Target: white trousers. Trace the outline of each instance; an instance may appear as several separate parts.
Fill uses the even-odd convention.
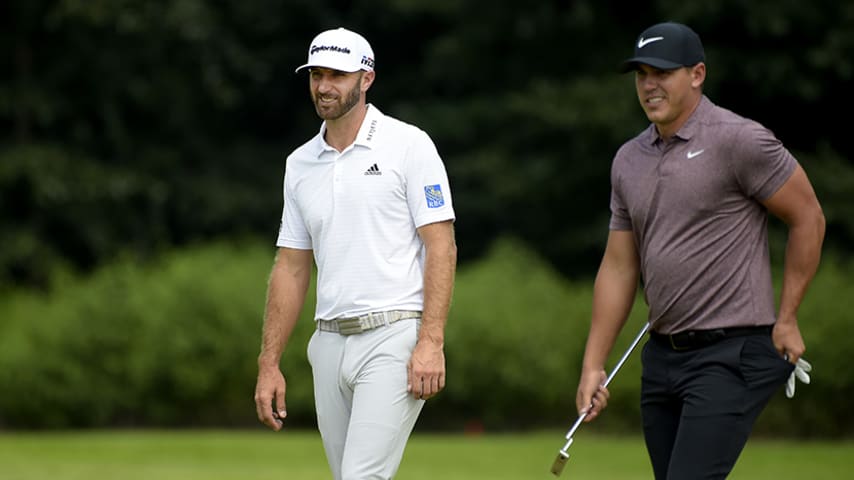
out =
[[[407,365],[417,340],[420,319],[406,319],[362,333],[348,336],[333,332],[315,331],[308,344],[308,357],[313,373],[317,420],[328,462],[335,480],[387,480],[393,478],[400,464],[406,443],[424,403],[407,393]]]

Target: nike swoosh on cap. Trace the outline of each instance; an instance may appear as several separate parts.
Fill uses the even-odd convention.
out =
[[[646,39],[645,40],[642,36],[639,40],[637,44],[638,48],[642,48],[648,44],[657,41],[663,40],[665,38],[660,36],[658,37],[653,37]]]

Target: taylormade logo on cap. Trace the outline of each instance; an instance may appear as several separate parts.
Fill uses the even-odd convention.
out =
[[[312,55],[319,51],[335,51],[346,54],[350,54],[351,53],[349,49],[345,47],[329,46],[317,46],[313,45],[310,49],[310,55]]]
[[[704,61],[704,50],[699,37],[692,29],[685,25],[672,22],[666,22],[654,25],[648,28],[639,36],[634,48],[634,56],[623,62],[620,71],[627,72],[637,69],[638,64],[643,64],[664,70],[670,70],[682,67],[691,66]]]
[[[360,70],[370,71],[374,69],[374,54],[367,40],[358,33],[342,28],[325,31],[316,36],[309,47],[307,63],[297,68],[296,72],[312,67],[322,67],[347,72],[354,72]]]

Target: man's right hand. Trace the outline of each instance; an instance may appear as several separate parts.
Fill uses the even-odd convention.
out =
[[[579,415],[586,413],[585,422],[589,422],[595,419],[602,410],[606,407],[609,396],[609,391],[603,385],[607,377],[607,373],[603,370],[583,371],[577,392],[576,403]]]
[[[275,431],[281,430],[284,419],[287,415],[285,402],[286,382],[284,377],[278,367],[260,367],[254,396],[256,407],[256,411],[259,421]]]

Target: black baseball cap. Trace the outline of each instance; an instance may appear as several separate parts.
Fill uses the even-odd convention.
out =
[[[705,60],[704,51],[700,38],[692,29],[685,25],[673,22],[666,22],[653,25],[640,34],[635,43],[634,56],[624,61],[620,67],[620,72],[628,72],[636,69],[638,64],[645,64],[661,70],[670,70],[687,66],[692,66]]]

